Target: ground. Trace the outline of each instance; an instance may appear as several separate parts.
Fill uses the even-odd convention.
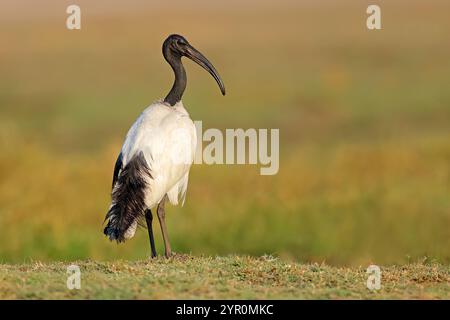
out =
[[[450,267],[427,261],[400,266],[382,267],[381,289],[377,291],[369,291],[366,286],[368,275],[365,267],[347,268],[330,266],[323,264],[303,264],[285,261],[269,256],[258,257],[238,256],[216,257],[198,257],[190,255],[178,255],[169,259],[161,258],[139,261],[118,261],[110,262],[82,261],[47,263],[36,262],[25,264],[0,264],[0,299],[234,299],[403,299],[450,299]],[[71,264],[79,265],[81,272],[81,288],[72,290],[67,289],[67,267]]]

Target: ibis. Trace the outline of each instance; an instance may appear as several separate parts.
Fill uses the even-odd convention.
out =
[[[183,204],[185,199],[190,167],[193,162],[197,143],[196,128],[181,100],[187,84],[186,72],[180,58],[186,57],[192,60],[209,72],[217,83],[224,96],[225,90],[224,84],[215,68],[207,58],[197,50],[182,36],[173,33],[164,42],[162,48],[163,56],[173,70],[175,78],[173,85],[166,97],[148,106],[140,115],[128,131],[114,167],[112,183],[111,204],[105,218],[104,234],[112,241],[123,242],[133,237],[138,226],[146,224],[148,232],[152,258],[157,256],[152,226],[153,216],[152,212],[155,208],[161,229],[165,250],[165,256],[169,258],[172,254],[165,219],[165,205],[167,201],[174,205]]]

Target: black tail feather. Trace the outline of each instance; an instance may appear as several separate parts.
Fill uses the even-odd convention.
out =
[[[145,193],[148,186],[146,178],[152,178],[142,150],[131,159],[119,174],[112,192],[112,204],[104,220],[108,219],[108,223],[104,230],[104,234],[108,236],[111,241],[114,240],[121,242],[125,241],[124,235],[128,228],[132,225],[134,221],[138,221],[144,217],[146,208],[145,201]]]

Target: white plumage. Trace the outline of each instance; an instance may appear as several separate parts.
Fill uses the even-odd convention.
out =
[[[125,167],[130,159],[139,152],[142,151],[149,168],[151,175],[146,177],[147,187],[145,191],[145,203],[148,208],[156,207],[166,193],[171,204],[176,205],[180,202],[184,203],[188,182],[189,170],[194,159],[197,141],[195,126],[181,101],[173,106],[169,106],[163,102],[157,102],[147,107],[137,119],[129,130],[121,150],[123,167]],[[134,235],[137,225],[136,220],[126,232],[125,238],[129,239]]]

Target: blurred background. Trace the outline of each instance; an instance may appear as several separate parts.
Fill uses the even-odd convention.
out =
[[[56,1],[6,1],[0,2],[0,261],[95,259],[142,259],[150,255],[146,230],[140,230],[132,240],[118,246],[102,235],[104,216],[110,204],[110,187],[113,167],[127,130],[142,110],[155,100],[164,97],[172,85],[173,73],[161,54],[162,41],[171,33],[182,34],[214,63],[227,87],[227,97],[222,97],[213,79],[193,62],[185,61],[189,82],[183,101],[193,120],[203,120],[203,128],[280,128],[280,171],[275,176],[261,176],[257,165],[193,165],[185,207],[168,207],[168,228],[174,252],[220,255],[233,253],[257,255],[270,254],[303,262],[324,262],[335,265],[383,264],[402,263],[427,257],[446,263],[450,262],[450,22],[448,1],[287,1],[229,1],[217,3],[210,1]],[[368,31],[366,24],[368,4],[381,5],[383,30]],[[66,30],[66,8],[70,3],[81,6],[81,31]],[[159,228],[156,224],[158,248],[163,249]]]

